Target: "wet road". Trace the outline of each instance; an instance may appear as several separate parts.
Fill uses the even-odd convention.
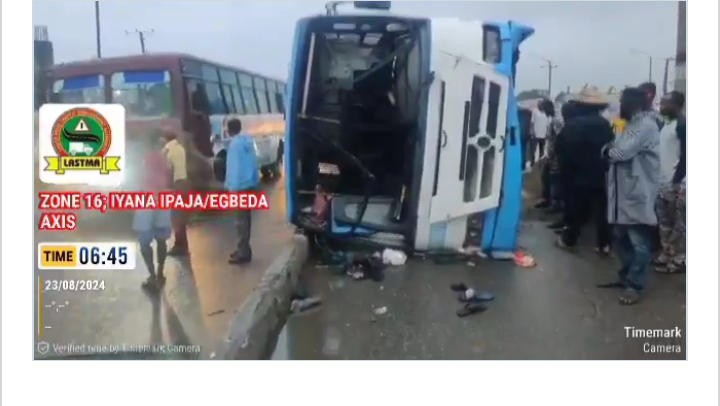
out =
[[[129,271],[37,271],[44,281],[64,279],[103,280],[106,289],[100,292],[43,292],[41,305],[42,317],[38,319],[37,302],[35,320],[41,335],[36,341],[49,344],[36,347],[35,358],[141,358],[211,358],[223,348],[229,322],[233,314],[260,279],[263,272],[290,239],[291,231],[286,222],[284,210],[285,195],[283,183],[265,185],[272,210],[255,213],[254,217],[252,242],[254,253],[254,262],[246,266],[232,266],[227,263],[228,256],[235,248],[236,235],[233,216],[214,215],[197,219],[188,231],[192,255],[186,261],[169,258],[166,266],[167,284],[161,297],[153,300],[139,288],[147,273],[140,257],[137,269]],[[57,233],[51,232],[35,233],[36,242],[69,241],[110,241],[133,240],[127,220],[122,214],[113,220],[81,223],[77,231]],[[91,355],[102,351],[102,356]]]
[[[482,260],[474,264],[437,265],[431,261],[412,260],[404,267],[387,270],[384,282],[354,281],[345,276],[333,275],[331,270],[308,266],[307,283],[313,293],[323,297],[326,303],[316,310],[291,317],[279,340],[273,359],[685,359],[686,297],[685,275],[652,277],[649,293],[644,302],[632,307],[620,306],[617,292],[595,288],[595,283],[611,280],[617,268],[615,259],[600,259],[588,248],[571,253],[559,250],[552,245],[553,235],[541,221],[529,221],[523,228],[521,243],[535,258],[539,266],[531,269],[518,268],[513,263]],[[461,319],[454,314],[461,307],[449,285],[461,281],[477,289],[492,291],[497,297],[486,312]],[[625,327],[644,329],[681,329],[682,339],[655,339],[627,338]],[[378,315],[375,310],[386,307],[386,313]]]

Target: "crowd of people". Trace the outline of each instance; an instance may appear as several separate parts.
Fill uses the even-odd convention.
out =
[[[164,267],[167,256],[185,257],[190,254],[187,232],[188,218],[187,212],[179,211],[173,213],[161,210],[139,210],[134,214],[133,227],[138,236],[141,255],[149,273],[148,278],[142,283],[142,288],[148,292],[157,293],[165,283]],[[185,148],[180,140],[178,131],[172,128],[165,128],[159,137],[147,137],[146,153],[143,160],[143,191],[158,192],[172,190],[186,194],[191,188],[188,172],[187,157]],[[255,191],[259,186],[259,172],[253,139],[242,133],[242,125],[239,119],[230,119],[225,126],[229,137],[227,144],[224,166],[222,165],[224,185],[226,190],[236,192]],[[237,210],[236,215],[236,224],[238,236],[237,250],[229,256],[229,264],[242,265],[252,261],[252,250],[250,245],[251,225],[251,212],[246,210]],[[168,250],[167,241],[174,233],[174,246]],[[151,245],[155,241],[155,251]]]
[[[523,170],[528,163],[535,166],[536,154],[542,166],[542,199],[535,207],[560,215],[560,219],[548,226],[557,233],[556,246],[570,250],[576,246],[582,230],[590,222],[595,227],[595,251],[602,256],[617,255],[622,265],[616,280],[597,287],[623,289],[619,302],[629,305],[638,303],[645,292],[647,276],[652,264],[659,273],[685,272],[686,130],[684,112],[685,96],[675,90],[662,97],[659,111],[655,111],[656,86],[651,82],[625,90],[621,94],[619,117],[608,117],[606,113],[609,103],[605,95],[593,88],[587,88],[563,105],[559,117],[551,100],[541,100],[533,110],[521,109],[520,118],[524,136],[523,145],[524,151]],[[622,123],[620,127],[613,126],[616,120]]]

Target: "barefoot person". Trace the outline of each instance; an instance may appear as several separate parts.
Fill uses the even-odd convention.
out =
[[[686,237],[685,232],[686,208],[686,125],[683,113],[685,98],[681,92],[673,91],[666,95],[661,102],[661,113],[669,120],[660,132],[660,188],[656,204],[658,217],[660,241],[662,252],[656,260],[656,271],[662,273],[673,273],[685,271],[685,249]]]
[[[606,288],[624,288],[619,302],[628,305],[635,304],[641,299],[645,289],[648,270],[652,257],[653,238],[657,220],[655,208],[660,172],[659,149],[660,136],[657,123],[652,115],[646,108],[646,94],[641,89],[629,88],[622,92],[620,114],[627,123],[624,133],[603,149],[603,155],[607,158],[610,165],[608,176],[608,219],[615,227],[616,238],[614,244],[622,266],[617,281],[599,286]]]
[[[251,137],[241,133],[242,125],[239,119],[230,119],[227,124],[228,132],[231,139],[228,148],[225,181],[225,186],[228,191],[237,192],[243,192],[256,191],[259,186],[259,170],[254,141]],[[252,250],[250,245],[251,231],[251,211],[245,210],[238,210],[236,214],[236,224],[238,235],[237,250],[230,255],[229,264],[244,264],[252,261]]]
[[[187,170],[187,157],[185,149],[178,139],[178,131],[169,127],[162,130],[162,136],[165,142],[163,152],[169,163],[172,171],[172,178],[173,182],[172,189],[177,192],[185,193],[189,191],[190,187]],[[167,254],[171,256],[184,256],[189,254],[187,234],[187,213],[183,211],[177,211],[173,213],[172,218],[175,240],[174,246]]]
[[[138,236],[141,254],[150,275],[142,285],[143,289],[154,292],[158,290],[165,283],[164,268],[167,255],[167,240],[171,237],[172,229],[171,212],[163,210],[141,210],[134,212],[133,227]],[[145,137],[148,152],[144,158],[142,171],[143,175],[142,191],[151,192],[158,192],[170,190],[172,174],[168,163],[162,151],[162,141],[157,137]],[[151,245],[154,240],[156,244],[157,256],[157,265],[155,261],[155,256]]]

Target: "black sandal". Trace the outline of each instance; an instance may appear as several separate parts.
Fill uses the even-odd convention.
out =
[[[463,292],[468,290],[468,286],[463,283],[455,283],[450,285],[450,289],[455,292]]]
[[[488,309],[488,305],[483,302],[467,302],[461,309],[456,312],[457,316],[463,318],[474,314],[483,312]]]
[[[595,286],[599,288],[612,289],[619,289],[627,287],[620,281],[613,281],[613,282],[598,284]]]

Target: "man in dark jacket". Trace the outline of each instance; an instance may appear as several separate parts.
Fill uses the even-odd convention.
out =
[[[611,231],[607,221],[607,201],[606,180],[607,164],[601,155],[602,148],[613,140],[614,135],[610,124],[601,114],[608,104],[604,96],[594,88],[584,90],[574,102],[575,117],[565,124],[560,142],[556,145],[563,182],[566,187],[567,199],[566,228],[557,241],[557,245],[563,249],[575,246],[579,237],[583,223],[592,216],[596,227],[596,251],[601,254],[608,254],[610,249]]]

